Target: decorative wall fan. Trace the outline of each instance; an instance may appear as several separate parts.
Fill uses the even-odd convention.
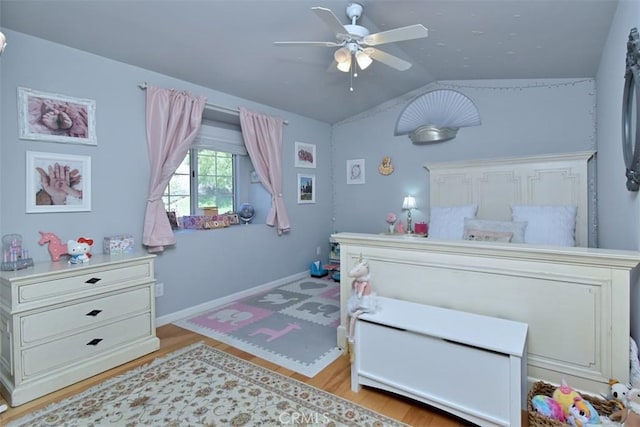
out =
[[[311,7],[316,14],[334,33],[336,38],[336,42],[310,41],[297,41],[275,42],[273,43],[280,46],[291,45],[304,45],[322,47],[338,48],[334,53],[334,57],[337,63],[337,68],[341,71],[346,72],[355,71],[355,62],[361,70],[365,69],[375,60],[401,71],[409,69],[412,64],[404,60],[373,47],[384,44],[427,37],[429,31],[421,24],[412,25],[372,34],[364,27],[355,23],[362,16],[363,6],[357,3],[349,3],[345,10],[352,24],[343,25],[333,12],[329,9],[321,7]]]

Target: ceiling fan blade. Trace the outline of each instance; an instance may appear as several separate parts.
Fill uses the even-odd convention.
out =
[[[311,41],[285,41],[281,42],[274,42],[275,45],[283,46],[290,45],[302,45],[306,46],[327,47],[340,47],[344,46],[345,42],[339,43],[333,42]]]
[[[349,34],[348,31],[332,11],[329,9],[321,7],[312,7],[311,9],[315,12],[318,17],[331,29],[339,40],[345,40],[349,38]]]
[[[408,70],[412,65],[412,64],[399,58],[395,56],[374,48],[369,47],[362,50],[373,59],[378,61],[395,69],[402,71]]]
[[[402,27],[365,36],[363,40],[364,44],[371,46],[407,40],[428,37],[428,29],[420,24],[411,25],[411,26]]]

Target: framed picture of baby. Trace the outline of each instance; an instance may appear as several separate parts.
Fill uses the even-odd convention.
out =
[[[73,155],[27,151],[26,156],[26,213],[72,212],[91,211],[91,160],[89,156]]]
[[[19,86],[18,90],[19,128],[19,135],[20,139],[91,145],[97,145],[97,141],[95,125],[95,118],[96,104],[94,100],[75,98],[63,95],[41,92]]]

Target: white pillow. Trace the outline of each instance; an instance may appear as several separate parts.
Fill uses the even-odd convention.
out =
[[[464,240],[482,241],[501,242],[510,242],[513,236],[513,232],[499,231],[493,231],[478,229],[469,229],[465,228]]]
[[[476,203],[471,205],[444,207],[437,207],[431,208],[429,228],[429,237],[440,239],[456,240],[463,239],[464,229],[464,222],[465,218],[475,218],[477,207]]]
[[[464,238],[468,240],[467,237],[469,233],[469,230],[479,230],[495,232],[510,232],[512,235],[510,242],[517,243],[525,243],[525,231],[528,223],[523,221],[522,222],[489,220],[477,219],[465,219]]]
[[[525,232],[525,243],[534,244],[565,246],[575,246],[575,229],[577,206],[512,205],[512,219],[515,221],[527,221],[528,224]]]

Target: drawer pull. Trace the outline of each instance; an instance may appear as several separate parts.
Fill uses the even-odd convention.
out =
[[[98,338],[94,338],[89,342],[85,345],[89,345],[96,346],[104,339]]]
[[[86,314],[86,316],[91,316],[95,317],[100,313],[103,311],[101,310],[94,309]]]
[[[92,284],[94,284],[98,282],[103,279],[94,277],[92,278],[87,280],[85,283]]]

